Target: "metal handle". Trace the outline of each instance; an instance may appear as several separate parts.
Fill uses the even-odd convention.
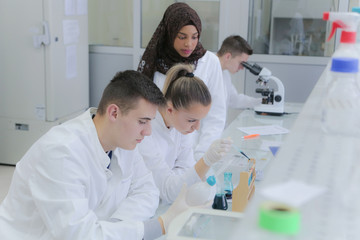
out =
[[[40,48],[42,44],[45,45],[49,45],[50,43],[50,36],[48,23],[45,21],[42,22],[42,23],[44,30],[44,34],[42,35],[37,35],[33,36],[33,44],[35,48]]]

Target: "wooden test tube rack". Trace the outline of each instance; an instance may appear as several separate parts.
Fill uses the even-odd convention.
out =
[[[240,172],[240,178],[239,182],[237,186],[233,191],[232,196],[232,211],[241,212],[243,212],[249,200],[250,200],[254,193],[255,189],[255,184],[254,184],[256,176],[255,165],[255,159],[251,159],[250,158],[249,163],[250,166],[248,171]]]

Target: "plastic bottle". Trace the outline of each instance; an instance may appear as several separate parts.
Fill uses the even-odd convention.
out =
[[[216,182],[216,180],[214,176],[209,176],[206,181],[199,182],[194,184],[190,186],[187,192],[186,199],[187,204],[190,206],[196,206],[203,205],[210,200],[213,194],[212,186],[214,186]]]
[[[359,69],[359,58],[337,58],[332,58],[331,67],[331,82],[324,97],[322,109],[322,128],[326,133],[358,137],[360,133],[360,90],[357,84],[357,80]]]
[[[226,199],[232,199],[233,186],[232,179],[232,173],[230,172],[224,172],[224,187],[225,195]]]
[[[357,31],[358,24],[360,20],[360,14],[352,12],[324,12],[323,17],[324,20],[333,22],[331,32],[327,40],[328,42],[332,38],[337,28],[341,28],[342,30],[341,32],[340,43],[339,45],[331,57],[351,57],[358,58],[360,57],[360,53],[355,45],[356,41]]]

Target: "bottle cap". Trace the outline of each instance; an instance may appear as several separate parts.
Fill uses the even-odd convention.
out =
[[[357,58],[339,57],[337,58],[332,58],[331,71],[336,72],[341,72],[354,73],[358,72],[359,65],[359,61]]]
[[[357,33],[355,32],[347,31],[343,30],[341,34],[340,41],[342,43],[355,43],[356,41],[356,37]]]
[[[323,20],[327,21],[328,20],[329,20],[330,13],[328,12],[324,12],[323,15]]]
[[[215,185],[216,181],[216,180],[214,176],[209,176],[206,181],[207,181],[207,183],[211,186]]]

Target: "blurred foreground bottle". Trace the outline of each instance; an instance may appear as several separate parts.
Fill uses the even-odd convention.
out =
[[[322,111],[322,128],[327,133],[348,136],[354,136],[359,137],[360,131],[360,90],[358,84],[357,85],[359,66],[359,61],[357,58],[341,57],[333,57],[331,63],[330,78],[330,82],[323,100]]]

